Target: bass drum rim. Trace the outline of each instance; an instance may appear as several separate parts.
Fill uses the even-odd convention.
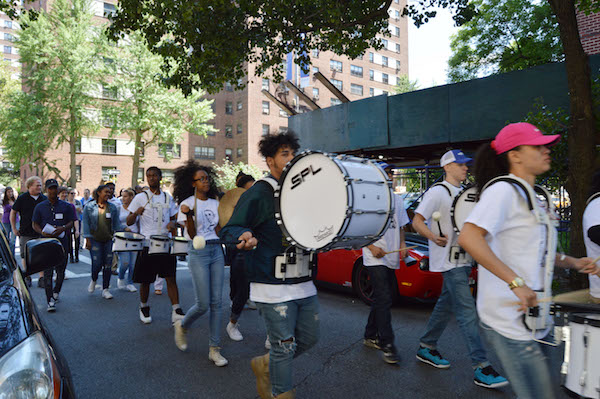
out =
[[[450,217],[453,229],[456,233],[460,233],[460,228],[459,230],[455,220],[455,208],[461,196],[467,191],[471,189],[477,187],[473,184],[470,184],[466,186],[456,195],[457,196],[453,199],[452,204],[450,210]]]
[[[332,245],[336,243],[340,233],[346,230],[349,224],[351,217],[346,217],[340,228],[336,233],[331,241],[322,247],[318,248],[312,248],[306,247],[296,242],[292,237],[285,225],[281,212],[281,190],[283,189],[286,177],[293,166],[300,160],[310,155],[319,154],[329,158],[340,171],[344,178],[348,177],[347,171],[341,167],[344,167],[333,160],[331,154],[325,152],[310,150],[306,150],[297,155],[294,159],[287,164],[284,168],[281,175],[278,187],[275,191],[274,196],[275,217],[278,225],[282,231],[285,238],[290,244],[306,251],[327,251]],[[351,185],[347,184],[346,187],[346,203],[350,202],[354,198],[350,194],[349,190],[352,190]],[[347,209],[351,207],[353,204],[347,205]]]

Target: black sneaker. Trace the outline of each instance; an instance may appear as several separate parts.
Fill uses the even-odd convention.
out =
[[[378,338],[364,338],[363,340],[363,344],[367,347],[376,349],[380,350],[381,348],[381,346]]]
[[[393,344],[387,344],[380,349],[383,351],[383,359],[386,363],[391,364],[395,364],[399,362],[399,360],[400,360],[395,347]]]
[[[49,303],[48,301],[47,311],[50,312],[55,312],[56,310],[55,301],[52,299],[50,299]]]

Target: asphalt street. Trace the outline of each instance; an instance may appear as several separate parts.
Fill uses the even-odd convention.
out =
[[[69,363],[78,397],[86,399],[138,398],[257,398],[254,376],[250,368],[250,358],[264,353],[265,328],[257,311],[245,309],[239,324],[244,340],[240,342],[231,341],[225,331],[230,303],[227,267],[225,279],[221,352],[230,362],[226,367],[218,368],[208,359],[208,316],[204,315],[188,333],[188,352],[180,352],[174,344],[171,323],[171,306],[165,291],[161,297],[151,294],[150,303],[153,322],[146,326],[138,318],[139,294],[116,290],[116,276],[111,281],[113,300],[102,299],[99,285],[93,295],[88,293],[90,270],[88,251],[83,249],[79,264],[68,264],[68,279],[64,283],[56,313],[47,314],[44,292],[35,285],[31,290],[42,318]],[[370,309],[350,293],[319,289],[321,340],[313,349],[294,360],[294,383],[298,398],[467,398],[514,398],[509,386],[498,390],[490,390],[473,385],[473,376],[464,341],[455,321],[451,322],[439,343],[439,350],[453,364],[448,370],[439,370],[415,360],[419,340],[433,306],[407,302],[394,306],[392,314],[397,346],[401,354],[401,362],[394,366],[384,363],[379,352],[362,346],[362,333]],[[182,306],[185,311],[193,304],[194,297],[191,278],[185,262],[179,262],[177,276]],[[490,354],[491,363],[500,368],[494,356]],[[561,366],[558,358],[556,370]]]

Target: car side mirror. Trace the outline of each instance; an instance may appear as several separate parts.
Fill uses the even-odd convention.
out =
[[[58,239],[54,238],[41,238],[39,239],[34,239],[27,242],[25,252],[25,274],[27,276],[52,268],[59,266],[63,264],[66,256],[62,245]]]

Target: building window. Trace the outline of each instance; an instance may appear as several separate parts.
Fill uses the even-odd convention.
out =
[[[383,73],[382,76],[382,82],[387,84],[389,83],[388,80],[388,74]]]
[[[109,17],[113,16],[116,12],[116,8],[114,4],[112,4],[104,2],[104,15],[105,17]]]
[[[374,70],[369,70],[369,78],[372,82],[374,79]]]
[[[236,134],[242,134],[243,132],[243,126],[240,122],[238,125],[237,123],[237,127]]]
[[[282,117],[289,117],[289,114],[285,111],[282,109],[280,109],[279,112],[279,116]]]
[[[233,91],[233,87],[230,82],[226,82],[225,85],[225,90],[227,91],[231,91],[229,92]]]
[[[315,74],[319,72],[319,68],[317,67],[313,67],[312,70],[313,74]]]
[[[4,40],[9,41],[13,41],[14,39],[13,35],[9,33],[4,33]]]
[[[382,56],[382,66],[383,66],[387,67],[388,65],[388,57],[384,56]]]
[[[144,181],[145,179],[145,173],[144,168],[138,168],[137,180],[140,181]]]
[[[351,93],[354,94],[362,96],[363,94],[363,86],[361,85],[355,84],[351,84]]]
[[[398,76],[396,76],[396,85],[399,85],[401,81],[401,78]]]
[[[232,127],[232,125],[226,125],[225,130],[225,137],[228,138],[233,138]]]
[[[388,95],[388,91],[383,90],[382,93],[382,94],[387,95]]]
[[[369,88],[369,93],[370,97],[373,97],[374,95],[374,88],[370,87],[372,88]]]
[[[331,106],[339,105],[342,104],[341,100],[340,100],[337,98],[332,98],[330,99],[331,103]]]
[[[270,125],[266,124],[262,124],[262,135],[264,136],[269,135],[270,129]]]
[[[232,149],[226,148],[225,151],[225,159],[232,161],[233,157],[232,158],[233,151]]]
[[[388,40],[386,39],[382,39],[383,48],[386,49],[388,49]]]
[[[243,103],[242,101],[238,101],[237,104],[236,109],[238,110],[242,110],[243,108]]]
[[[330,70],[340,72],[342,72],[343,68],[343,63],[339,61],[334,60],[330,60]]]
[[[313,93],[313,100],[318,100],[319,98],[319,88],[313,87],[312,91]]]
[[[344,90],[343,89],[343,82],[341,80],[331,79],[331,83],[340,91]]]
[[[363,77],[363,68],[359,66],[351,65],[350,67],[350,71],[352,76]]]
[[[233,113],[233,106],[232,102],[228,102],[230,101],[226,102],[225,113],[228,115],[232,115]]]
[[[394,10],[394,15],[395,19],[399,19],[400,18],[400,14],[399,10]]]
[[[270,113],[270,105],[269,101],[262,101],[262,114],[267,115],[271,114]]]
[[[278,131],[280,132],[278,133],[287,133],[288,131],[288,127],[284,126],[280,126]]]
[[[8,20],[4,20],[4,28],[11,29],[12,29],[12,21]]]
[[[401,36],[400,35],[400,28],[396,26],[394,28],[394,35],[397,37]]]
[[[239,158],[243,156],[243,152],[242,148],[237,148],[237,157]]]
[[[373,52],[369,52],[369,62],[373,63],[374,61],[374,54]]]
[[[75,151],[76,153],[80,153],[81,151],[81,138],[78,138],[75,143]]]
[[[400,70],[401,66],[401,64],[400,60],[396,60],[396,69],[399,70]]]
[[[114,176],[118,174],[117,169],[115,166],[103,166],[102,169],[102,180],[106,182],[107,181],[111,181],[114,177]]]
[[[312,57],[317,58],[319,58],[319,50],[317,49],[313,49],[312,52]]]
[[[76,181],[79,182],[81,181],[81,165],[76,165],[76,172],[75,170],[76,177]]]
[[[395,46],[396,52],[399,53],[400,53],[401,49],[401,47],[399,43],[396,43]]]
[[[262,89],[268,91],[269,89],[270,82],[269,79],[262,78]]]
[[[216,127],[215,123],[210,123],[208,124],[210,128],[207,132],[207,135],[210,136],[215,136],[217,130]]]
[[[159,145],[159,156],[162,157],[168,156],[172,158],[181,158],[181,144],[162,143],[160,144]]]
[[[117,97],[117,89],[115,88],[111,88],[104,85],[102,85],[102,97],[105,99],[115,100]]]
[[[7,54],[11,54],[12,52],[12,47],[10,46],[4,46],[4,53]]]
[[[116,139],[102,139],[102,153],[105,154],[116,154]]]
[[[197,159],[210,159],[214,160],[215,158],[215,148],[213,147],[209,147],[195,146],[194,149],[194,158]]]

